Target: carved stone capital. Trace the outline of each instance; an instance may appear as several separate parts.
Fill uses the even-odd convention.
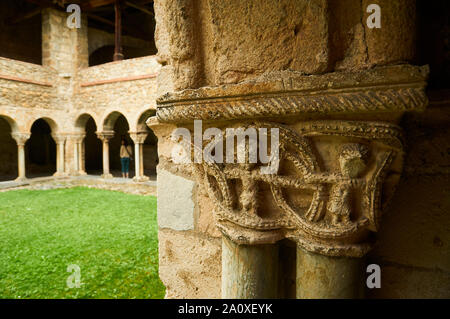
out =
[[[31,134],[30,133],[14,132],[12,133],[11,134],[12,138],[16,141],[17,145],[21,146],[25,145],[26,141],[30,138]]]
[[[279,150],[277,170],[269,174],[261,174],[261,162],[243,164],[204,162],[194,164],[197,179],[214,202],[217,225],[224,235],[236,243],[249,244],[273,243],[284,238],[289,238],[308,251],[330,256],[362,257],[372,247],[374,234],[379,230],[381,217],[393,194],[401,174],[403,158],[403,141],[401,128],[396,125],[404,112],[424,110],[428,102],[424,91],[428,68],[408,65],[399,65],[351,73],[335,73],[313,76],[305,76],[286,71],[244,83],[188,90],[164,95],[158,101],[157,116],[159,123],[173,123],[179,126],[200,119],[205,122],[204,126],[217,126],[226,136],[226,128],[235,127],[246,129],[275,128],[279,130]]]
[[[64,144],[67,138],[67,134],[53,134],[51,135],[54,140],[56,144]]]
[[[143,144],[148,135],[148,132],[144,131],[140,131],[138,132],[129,132],[129,134],[131,138],[135,144]]]
[[[103,142],[109,142],[109,140],[113,138],[115,133],[113,132],[115,131],[105,131],[101,132],[96,132],[97,137]]]
[[[82,142],[86,136],[86,134],[84,133],[73,133],[68,136],[73,142],[77,144]]]
[[[207,163],[195,164],[198,178],[205,186],[216,207],[215,212],[218,228],[229,238],[237,243],[248,244],[270,243],[288,237],[307,250],[327,255],[352,256],[362,256],[371,248],[370,233],[378,231],[383,210],[391,197],[400,176],[402,165],[402,137],[401,130],[397,125],[368,121],[322,121],[302,122],[289,126],[271,122],[240,124],[245,128],[277,128],[279,132],[279,161],[278,170],[272,174],[262,174],[260,164]]]

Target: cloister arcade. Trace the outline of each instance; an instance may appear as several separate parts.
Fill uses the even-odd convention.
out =
[[[145,124],[145,120],[154,113],[154,110],[145,110],[138,115],[138,119],[132,122],[132,116],[126,115],[119,111],[111,111],[102,116],[98,116],[85,112],[75,117],[71,128],[65,128],[63,123],[59,124],[50,117],[43,117],[24,123],[20,119],[10,115],[0,114],[0,141],[2,148],[0,155],[0,181],[8,181],[13,180],[22,181],[28,178],[51,176],[63,176],[98,175],[104,178],[120,177],[120,151],[121,139],[125,138],[133,148],[133,166],[129,169],[134,181],[143,182],[155,177],[158,160],[157,151],[157,139],[155,135]],[[70,161],[67,155],[71,155]]]

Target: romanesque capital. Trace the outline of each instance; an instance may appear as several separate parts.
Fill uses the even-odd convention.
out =
[[[215,215],[218,228],[232,241],[242,244],[255,244],[272,243],[285,238],[292,239],[306,250],[326,255],[362,257],[370,248],[372,243],[371,233],[379,230],[381,216],[392,195],[400,176],[402,165],[403,146],[401,129],[393,124],[371,121],[321,120],[301,122],[291,126],[273,122],[260,122],[240,124],[245,129],[277,129],[279,133],[279,156],[270,160],[277,161],[275,172],[265,173],[261,168],[268,165],[245,163],[205,163],[195,164],[198,181],[204,184],[209,195],[215,203]]]
[[[54,140],[56,144],[64,144],[66,141],[68,135],[66,134],[61,133],[59,134],[53,134],[51,135]]]
[[[400,65],[350,73],[335,73],[313,76],[306,76],[287,71],[240,84],[203,88],[167,94],[160,98],[156,116],[159,122],[190,126],[193,120],[203,120],[203,128],[216,127],[226,136],[228,128],[252,129],[256,132],[263,132],[273,140],[272,129],[277,132],[277,143],[269,146],[278,150],[266,166],[276,161],[275,170],[263,173],[261,161],[222,162],[206,161],[193,163],[197,180],[215,204],[214,216],[218,227],[226,237],[239,244],[258,244],[273,243],[285,238],[291,239],[308,251],[330,256],[361,257],[371,249],[382,216],[400,178],[403,160],[403,146],[402,129],[397,125],[404,112],[424,110],[428,102],[425,91],[428,68],[408,65]],[[202,146],[204,151],[208,146],[220,150],[224,145],[217,147],[206,140]],[[233,148],[235,158],[239,156]]]
[[[21,146],[25,145],[26,141],[30,138],[31,134],[29,133],[18,132],[15,132],[11,133],[12,138],[16,141],[17,145]]]
[[[104,131],[102,132],[96,132],[97,137],[103,142],[108,142],[110,139],[114,137],[115,132],[113,131]]]
[[[140,131],[138,132],[129,132],[129,134],[131,138],[135,144],[143,144],[148,135],[148,132],[144,131]]]
[[[72,139],[73,142],[78,144],[82,142],[86,136],[86,134],[84,133],[73,133],[69,135],[69,138]]]

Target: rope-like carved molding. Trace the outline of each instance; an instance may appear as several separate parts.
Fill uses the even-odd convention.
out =
[[[263,94],[247,96],[212,98],[208,98],[191,101],[160,102],[156,114],[160,123],[181,123],[196,120],[212,121],[217,120],[229,120],[299,115],[309,113],[329,114],[340,113],[398,112],[402,111],[421,110],[426,107],[428,100],[423,86],[410,87],[406,86],[400,86],[394,87],[390,86],[380,87],[376,86],[336,91],[324,91],[305,93],[300,91],[296,92],[282,92],[275,95],[269,94]]]
[[[335,72],[318,75],[304,75],[294,71],[284,71],[269,73],[257,78],[236,84],[227,84],[196,89],[188,89],[177,92],[168,92],[157,99],[158,106],[156,115],[159,123],[182,123],[194,120],[215,121],[266,118],[289,117],[316,114],[366,114],[395,112],[400,113],[413,110],[423,110],[429,102],[425,93],[426,80],[429,72],[428,66],[419,67],[406,64],[386,66],[352,72]]]

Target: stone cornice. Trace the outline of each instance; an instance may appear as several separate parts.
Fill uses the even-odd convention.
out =
[[[350,114],[395,112],[400,113],[405,111],[422,110],[427,106],[428,100],[425,91],[428,67],[419,67],[408,65],[397,65],[356,72],[338,72],[321,75],[307,76],[288,71],[281,72],[239,84],[214,87],[209,87],[166,94],[157,100],[158,106],[156,115],[160,123],[181,123],[199,119],[206,121],[252,119],[259,118],[291,116],[311,114]]]
[[[154,74],[141,75],[135,76],[131,76],[120,78],[109,79],[105,80],[101,80],[90,82],[84,82],[80,84],[80,87],[86,87],[102,85],[107,84],[122,82],[131,81],[142,80],[147,79],[156,78],[158,74],[154,72]]]
[[[53,87],[53,85],[51,83],[33,80],[27,79],[22,78],[13,76],[5,75],[0,74],[0,79],[18,82],[29,84],[31,84],[48,87]]]

